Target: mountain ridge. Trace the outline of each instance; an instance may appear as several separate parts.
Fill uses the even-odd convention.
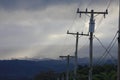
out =
[[[66,70],[66,60],[64,59],[58,59],[60,60],[52,59],[37,59],[25,60],[14,59],[10,60],[0,60],[0,80],[9,80],[5,78],[9,78],[13,80],[18,80],[22,78],[22,80],[32,79],[34,76],[42,72],[53,71],[58,73],[65,72]],[[78,61],[79,65],[88,65],[89,58],[79,58]],[[74,60],[73,58],[70,62],[70,70],[73,70],[74,68]],[[109,59],[108,62],[110,62]],[[16,79],[13,79],[14,78]]]

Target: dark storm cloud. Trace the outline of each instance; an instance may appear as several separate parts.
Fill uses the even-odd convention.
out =
[[[23,8],[24,9],[29,9],[27,10],[31,9],[33,10],[36,9],[42,9],[48,7],[52,5],[66,4],[71,4],[77,2],[77,0],[0,0],[0,6],[5,9],[11,9],[11,10]]]
[[[109,2],[109,0],[108,1],[102,0],[0,0],[0,8],[11,10],[23,9],[30,10],[43,9],[47,8],[51,6],[60,5],[66,5],[75,4],[79,4],[79,6],[82,6],[86,4],[90,5],[94,5],[101,6],[106,5],[107,2]]]

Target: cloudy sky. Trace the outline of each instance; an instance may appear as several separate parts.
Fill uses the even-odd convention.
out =
[[[22,58],[26,57],[31,58],[57,58],[61,55],[68,55],[66,54],[74,55],[75,49],[75,36],[71,35],[67,35],[66,32],[68,30],[71,32],[79,32],[88,33],[89,23],[89,16],[83,14],[80,19],[79,14],[76,13],[77,8],[80,8],[83,12],[87,7],[90,12],[92,8],[96,11],[102,11],[103,13],[107,8],[109,13],[104,20],[103,15],[98,15],[95,17],[96,23],[96,29],[94,35],[98,38],[99,38],[103,45],[107,48],[112,40],[118,29],[118,0],[66,0],[0,0],[0,59]],[[89,37],[83,36],[82,35],[79,39],[79,54],[78,52],[79,57],[88,57],[89,55]],[[94,39],[94,55],[97,56],[102,56],[105,50],[95,38]],[[111,50],[111,53],[113,56],[117,55],[117,41],[114,46]]]

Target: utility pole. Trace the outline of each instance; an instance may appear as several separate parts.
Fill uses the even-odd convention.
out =
[[[80,34],[79,32],[75,33],[70,33],[68,30],[67,33],[68,34],[76,35],[76,40],[75,53],[75,62],[74,75],[74,80],[77,80],[77,74],[78,62],[78,54],[77,56],[78,52],[78,43],[79,35],[83,35],[88,36],[88,34],[84,34],[82,33]]]
[[[86,8],[86,11],[79,11],[79,7],[77,10],[77,13],[79,13],[81,17],[81,14],[90,14],[90,20],[89,27],[90,39],[89,37],[90,41],[89,48],[90,46],[89,51],[90,60],[89,65],[89,80],[92,80],[92,76],[93,64],[93,36],[95,25],[94,14],[103,14],[105,18],[106,13],[107,15],[108,13],[107,9],[106,12],[94,12],[94,10],[89,11],[88,12]]]
[[[119,16],[118,29],[118,63],[117,76],[117,80],[120,80],[120,0],[119,1]]]
[[[60,56],[60,58],[67,58],[67,71],[66,76],[66,80],[69,80],[69,63],[70,57],[73,58],[75,57],[73,56],[68,55],[66,56]]]

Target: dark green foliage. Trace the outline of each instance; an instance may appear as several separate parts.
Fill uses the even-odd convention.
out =
[[[117,69],[116,71],[117,67],[115,65],[109,64],[104,64],[106,65],[94,66],[93,69],[93,80],[116,80],[117,76],[117,72],[116,74]],[[84,80],[88,80],[88,75],[89,67],[87,66],[80,67],[82,66],[80,66],[78,70],[79,79]]]
[[[117,66],[110,64],[106,64],[104,65],[94,66],[93,69],[93,80],[116,80],[117,79],[117,75],[116,70],[117,72]],[[33,80],[55,80],[59,77],[60,80],[64,77],[65,79],[63,80],[66,80],[66,76],[65,78],[66,72],[59,74],[54,73],[56,72],[49,72],[51,71],[48,72],[44,73],[46,72],[41,73],[34,77],[36,78]],[[88,66],[79,66],[77,72],[78,76],[77,74],[77,80],[88,80],[89,68]],[[74,73],[72,70],[69,75],[70,75],[70,76],[69,80],[73,80],[74,74]]]
[[[56,80],[57,76],[57,74],[56,73],[52,71],[47,71],[49,72],[43,72],[35,76],[34,80]]]
[[[103,72],[99,74],[95,74],[93,78],[93,80],[117,80],[116,77],[117,79],[116,72],[114,71],[110,71],[109,73],[105,72]]]

